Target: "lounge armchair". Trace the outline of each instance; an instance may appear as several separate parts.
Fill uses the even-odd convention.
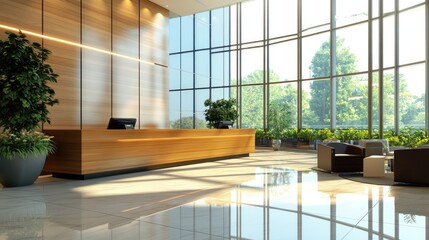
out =
[[[363,147],[349,144],[345,143],[328,143],[326,144],[319,144],[318,149],[318,168],[330,172],[363,172],[363,159],[365,156],[365,150]]]
[[[429,158],[428,160],[429,152],[429,148],[420,148],[416,149],[400,149],[394,151],[394,181],[399,182],[419,184],[423,184],[425,185],[429,184],[429,173],[428,175],[429,167]]]
[[[365,157],[371,156],[374,155],[384,155],[385,153],[383,148],[383,144],[380,139],[379,141],[378,139],[374,140],[370,139],[372,140],[360,140],[358,144],[364,148],[365,148]]]

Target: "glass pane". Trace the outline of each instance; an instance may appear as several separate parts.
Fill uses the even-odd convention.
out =
[[[314,128],[329,128],[330,126],[330,82],[328,78],[327,80],[306,81],[302,83],[302,109],[303,127]]]
[[[267,3],[269,4],[269,12],[268,16],[269,22],[269,37],[273,38],[297,33],[297,0],[271,0]]]
[[[230,17],[230,11],[229,7],[225,7],[224,9],[223,7],[224,13],[223,18],[224,26],[224,30],[222,35],[224,40],[224,46],[226,46],[230,44],[230,33],[234,33],[232,32],[230,32],[230,23],[229,25]]]
[[[425,125],[425,80],[425,64],[419,64],[400,68],[399,71],[399,86],[400,90],[399,95],[400,119],[400,127],[406,127],[424,129]]]
[[[336,119],[336,126],[334,127],[343,129],[350,128],[367,129],[368,125],[368,95],[367,97],[368,89],[368,83],[367,74],[359,75],[339,77],[334,79],[336,86],[336,92],[334,96],[334,104],[336,111],[335,115]]]
[[[207,128],[204,112],[206,109],[206,107],[204,105],[204,101],[209,98],[209,89],[205,89],[201,90],[196,90],[195,93],[195,128]]]
[[[179,52],[180,50],[180,17],[176,17],[178,18],[171,18],[169,21],[169,43],[170,53]]]
[[[395,17],[391,16],[389,17],[385,17],[383,21],[383,47],[384,45],[383,54],[383,67],[390,67],[394,65],[395,53],[395,45],[394,22],[394,18]]]
[[[230,78],[230,85],[237,85],[238,74],[237,71],[237,51],[232,51],[231,50],[229,59],[230,63],[229,69],[230,73],[229,80]]]
[[[237,44],[237,5],[232,5],[230,8],[229,13],[230,11],[230,18],[229,16],[230,22],[230,34],[231,32],[230,41],[230,45]]]
[[[337,31],[336,48],[336,73],[333,73],[336,75],[359,72],[366,71],[368,70],[368,28],[367,23],[363,23],[365,24],[354,25],[350,27],[343,28]]]
[[[212,58],[212,63],[211,61],[212,70],[211,75],[212,73],[212,86],[223,86],[224,82],[224,54],[222,53],[211,54]]]
[[[169,96],[169,109],[170,127],[173,128],[180,128],[180,91],[170,91]]]
[[[417,5],[425,2],[425,0],[403,0],[399,1],[399,9],[402,10],[402,9]]]
[[[224,93],[223,88],[213,88],[212,90],[212,94],[211,98],[213,102],[214,101],[227,98],[229,96],[225,96]]]
[[[261,83],[263,82],[263,68],[264,70],[263,63],[263,48],[251,48],[253,49],[248,49],[242,50],[242,61],[241,66],[242,80],[242,84]]]
[[[380,116],[380,109],[379,102],[380,104],[379,97],[379,75],[378,71],[372,73],[373,80],[372,85],[372,126],[373,130],[377,130],[381,129],[379,128],[380,120],[379,122]]]
[[[383,2],[383,13],[387,13],[394,12],[395,10],[395,0],[382,0]]]
[[[400,13],[399,18],[399,60],[400,64],[405,64],[425,60],[425,19],[425,10],[424,6]]]
[[[184,89],[189,88],[193,88],[193,79],[194,75],[193,66],[193,54],[191,53],[186,53],[181,55],[181,88]]]
[[[226,23],[224,23],[224,10],[225,9],[222,8],[218,9],[212,10],[211,15],[211,27],[212,31],[211,36],[211,43],[212,47],[216,47],[223,46],[225,45],[223,36],[225,32],[225,27]]]
[[[302,39],[302,78],[305,79],[319,77],[325,77],[330,75],[330,52],[329,37],[329,33],[324,33],[316,35],[310,37],[306,37]]]
[[[270,71],[269,74],[270,82],[274,82],[292,80],[297,80],[297,41],[296,40],[292,41],[289,41],[277,44],[269,45],[269,67]]]
[[[384,71],[383,82],[383,120],[384,130],[389,130],[394,129],[394,125],[395,119],[394,115],[395,103],[395,92],[394,75],[394,71],[392,70],[386,70],[388,71]]]
[[[241,28],[242,34],[241,38],[243,43],[254,41],[262,40],[264,36],[263,30],[264,16],[263,12],[264,8],[263,0],[254,0],[250,1],[246,1],[242,3],[241,12]]]
[[[193,127],[193,121],[194,101],[193,97],[194,95],[192,90],[188,91],[182,91],[181,94],[181,123],[180,128],[185,129],[192,129]]]
[[[330,0],[320,0],[316,1],[312,0],[302,0],[302,24],[303,34],[307,35],[311,33],[327,30],[330,28]]]
[[[180,75],[181,77],[180,68],[180,54],[176,54],[178,55],[170,55],[169,60],[169,86],[170,90],[173,89],[180,89]]]
[[[274,106],[280,105],[284,109],[288,112],[287,116],[283,121],[289,123],[287,128],[291,128],[296,126],[297,120],[297,83],[283,83],[281,84],[269,84],[269,109]],[[271,128],[270,123],[268,127]]]
[[[209,31],[210,27],[209,18],[209,12],[204,12],[195,15],[195,29],[196,27],[195,34],[195,47],[196,49],[207,48],[209,47]]]
[[[223,77],[224,82],[223,85],[225,86],[229,86],[230,84],[230,78],[229,80],[230,72],[230,59],[229,52],[225,52],[221,55],[223,55],[224,66],[222,67],[224,68],[223,73],[224,76]]]
[[[242,106],[241,127],[244,128],[263,128],[263,86],[243,86],[242,89],[242,99],[241,108]]]
[[[189,16],[181,17],[181,51],[186,51],[193,50],[193,41],[194,33],[193,28],[194,30],[193,23],[193,19],[194,21],[193,15],[191,15]]]
[[[210,67],[209,51],[197,51],[195,54],[195,81],[196,79],[195,86],[196,88],[207,87],[209,87],[210,74],[209,65]]]
[[[368,20],[368,1],[364,1],[360,0],[361,1],[351,0],[337,0],[335,1],[336,5],[336,14],[335,18],[336,22],[336,27],[347,25],[366,20]]]
[[[373,20],[372,30],[373,28],[372,35],[372,45],[373,49],[372,58],[372,62],[373,66],[372,70],[378,69],[379,67],[379,57],[380,53],[379,42],[380,41],[379,34],[379,20],[375,20],[374,22]]]
[[[375,1],[373,0],[372,3],[372,14],[373,18],[375,18],[379,16],[379,0],[375,0]]]

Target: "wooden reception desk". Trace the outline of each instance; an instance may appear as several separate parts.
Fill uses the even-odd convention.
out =
[[[59,177],[70,177],[83,179],[121,173],[153,169],[203,161],[242,156],[247,156],[255,150],[255,129],[192,129],[186,130],[180,129],[152,129],[130,130],[101,130],[44,130],[46,134],[53,136],[57,148],[56,152],[47,158],[44,171]]]

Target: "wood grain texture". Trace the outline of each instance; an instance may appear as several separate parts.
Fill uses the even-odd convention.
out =
[[[29,31],[35,32],[41,34],[42,32],[42,0],[13,0],[15,1],[7,0],[0,0],[0,24],[1,24]],[[40,41],[40,38],[32,37],[32,36],[28,38],[32,41]]]
[[[70,174],[82,174],[82,161],[81,163],[82,149],[81,145],[82,143],[82,132],[79,130],[44,130],[43,132],[48,135],[54,136],[54,141],[56,146],[56,150],[54,154],[48,155],[44,167],[44,171],[49,172],[58,172]]]
[[[46,39],[43,46],[52,52],[48,62],[59,76],[57,83],[50,85],[56,90],[56,96],[59,100],[59,104],[50,109],[51,125],[45,124],[43,129],[80,129],[81,112],[80,105],[80,49],[79,47],[66,44],[56,41]],[[50,36],[59,38],[77,43],[80,43],[80,3],[76,1],[54,0],[44,0],[44,34]]]
[[[82,128],[97,128],[101,129],[106,128],[106,125],[111,115],[111,65],[111,55],[107,53],[98,52],[88,49],[82,49]],[[90,0],[82,1],[83,5],[82,14],[82,38],[83,44],[103,50],[111,51],[111,8],[110,1]]]
[[[125,59],[121,57],[113,56],[112,73],[112,117],[126,117],[139,118],[139,61],[137,60],[139,57],[139,6],[138,1],[133,1],[113,0],[113,7],[116,11],[113,11],[112,34],[113,52],[135,58],[136,60]]]
[[[68,151],[59,151],[54,155],[47,158],[49,168],[45,169],[47,171],[53,171],[59,173],[71,173],[76,174],[78,171],[82,175],[133,169],[175,163],[240,155],[251,153],[255,151],[255,133],[254,129],[231,129],[221,130],[207,129],[195,130],[146,129],[142,130],[82,130],[80,144],[73,143],[72,146],[81,146],[81,158],[72,153],[72,157],[63,155]],[[46,133],[54,136],[59,149],[68,148],[69,140],[62,139],[71,137],[64,131],[51,130]],[[52,166],[66,166],[64,171]],[[51,163],[54,159],[57,165]]]
[[[168,94],[169,88],[168,77],[168,68],[160,66],[141,63],[140,66],[141,71],[140,74],[140,124],[141,128],[145,128],[148,126],[155,126],[159,128],[169,128],[169,121],[168,116],[164,113],[169,111],[168,106]],[[163,65],[168,65],[168,32],[162,29],[169,29],[169,12],[165,9],[148,1],[142,0],[140,12],[140,47],[141,45],[140,54],[142,60],[152,62]]]

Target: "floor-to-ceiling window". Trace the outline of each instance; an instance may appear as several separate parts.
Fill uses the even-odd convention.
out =
[[[236,98],[240,112],[239,127],[269,128],[268,113],[271,107],[281,104],[290,110],[291,127],[306,128],[351,128],[370,129],[382,131],[396,130],[407,127],[424,129],[427,121],[427,92],[428,76],[427,21],[428,3],[423,0],[369,0],[365,1],[343,0],[250,0],[235,5],[184,17],[171,18],[170,23],[170,112],[171,126],[175,128],[205,128],[203,101],[207,99]]]

